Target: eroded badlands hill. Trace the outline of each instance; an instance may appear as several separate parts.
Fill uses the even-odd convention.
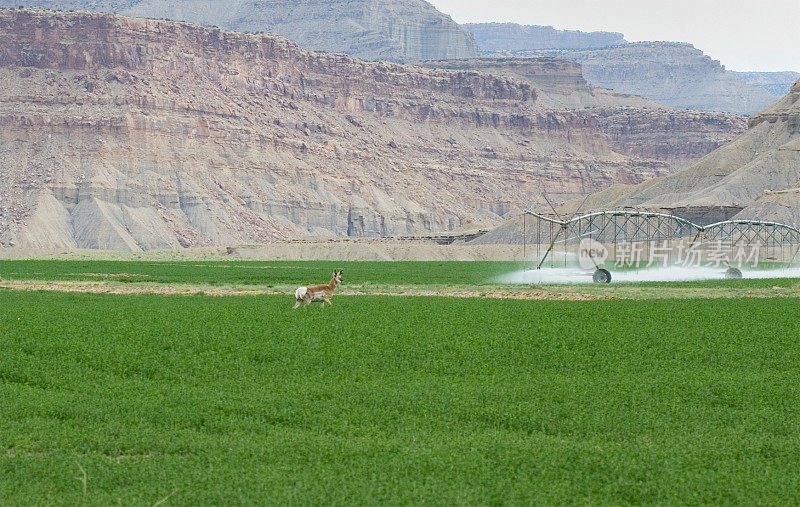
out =
[[[262,242],[301,235],[398,235],[455,229],[467,221],[495,222],[540,199],[542,190],[561,200],[595,191],[614,183],[637,183],[669,171],[671,158],[615,151],[613,138],[602,130],[596,117],[580,111],[553,110],[538,102],[538,92],[527,82],[470,71],[437,70],[383,63],[368,63],[345,56],[307,52],[278,36],[242,34],[178,23],[99,14],[14,10],[0,12],[0,181],[0,243],[45,248],[149,249]]]
[[[665,208],[683,210],[705,210],[718,216],[727,210],[740,211],[738,218],[756,218],[779,221],[800,225],[800,194],[796,191],[800,184],[800,80],[794,84],[788,95],[750,119],[748,130],[734,141],[713,152],[694,165],[675,174],[632,187],[616,186],[589,198],[586,205],[594,209],[625,207],[634,207],[642,209],[660,209]]]
[[[83,10],[120,14],[129,16],[183,21],[242,32],[267,32],[281,35],[297,43],[304,49],[349,54],[363,59],[401,61],[426,58],[467,58],[477,56],[477,47],[470,33],[424,0],[141,0],[0,0],[0,7],[38,7],[56,10]]]

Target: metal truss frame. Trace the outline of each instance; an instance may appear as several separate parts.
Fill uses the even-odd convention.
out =
[[[544,222],[547,226],[542,230],[541,223],[537,227],[536,245],[550,244],[539,264],[540,268],[557,244],[563,244],[565,249],[571,244],[578,243],[586,237],[605,244],[626,242],[631,243],[646,243],[687,239],[692,243],[712,241],[734,244],[758,244],[768,247],[800,246],[800,230],[789,225],[772,222],[745,220],[724,221],[706,226],[699,225],[682,218],[662,213],[609,210],[579,216],[566,220],[559,220],[530,211],[524,211],[525,216],[530,215]],[[527,246],[527,225],[523,226],[524,242]],[[797,256],[799,250],[794,252],[790,262]]]

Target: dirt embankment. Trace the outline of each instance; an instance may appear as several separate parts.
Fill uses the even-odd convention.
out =
[[[567,285],[555,286],[525,285],[517,287],[501,286],[475,287],[399,286],[361,287],[344,288],[336,292],[337,296],[437,297],[460,298],[568,301],[591,301],[653,299],[763,298],[800,298],[800,283],[782,284],[771,287],[752,288],[742,287],[663,287],[623,285],[619,286],[573,286]],[[130,295],[141,295],[206,296],[213,297],[278,295],[286,297],[287,304],[293,302],[294,287],[285,286],[268,288],[232,286],[226,287],[182,284],[128,283],[101,281],[15,281],[0,281],[0,290],[37,291],[95,294]]]
[[[289,288],[270,289],[254,288],[250,289],[203,286],[152,284],[131,285],[102,282],[68,281],[1,281],[0,289],[27,291],[43,291],[77,293],[128,295],[144,294],[167,295],[242,296],[279,295],[291,296],[294,292]],[[341,290],[336,293],[342,296],[384,296],[407,297],[437,297],[536,300],[598,300],[615,299],[611,296],[576,292],[553,292],[545,290],[534,290],[529,288],[511,289],[499,289],[495,288],[484,290],[455,288],[451,289],[435,289],[424,287],[395,287],[376,290]]]

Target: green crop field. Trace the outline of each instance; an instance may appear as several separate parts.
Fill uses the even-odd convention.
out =
[[[0,260],[0,278],[23,280],[106,280],[127,283],[149,282],[156,283],[167,283],[273,285],[328,282],[333,269],[344,269],[347,284],[408,284],[412,285],[481,284],[492,283],[498,276],[524,268],[524,264],[516,262],[350,262],[328,261],[224,261],[172,262],[37,260]]]
[[[171,505],[238,504],[461,504],[544,503],[593,504],[794,504],[800,502],[800,382],[800,298],[619,300],[578,302],[363,296],[336,296],[333,307],[291,311],[291,296],[230,297],[74,294],[4,290],[0,296],[0,503],[7,504]],[[2,262],[0,276],[6,278],[83,279],[86,273],[141,273],[166,281],[220,283],[296,283],[332,269],[331,263],[228,268],[141,264],[112,265]],[[337,263],[358,280],[392,281],[416,272],[419,279],[480,281],[482,274],[465,274],[463,265],[376,265]]]
[[[512,262],[440,262],[434,261],[384,262],[300,261],[203,261],[177,262],[40,260],[0,260],[0,278],[15,280],[69,281],[99,281],[123,284],[185,284],[215,286],[224,285],[270,287],[280,287],[314,283],[328,283],[333,269],[344,269],[345,286],[374,285],[429,286],[488,286],[509,285],[499,282],[503,275],[531,267],[532,263]],[[655,282],[615,283],[614,285],[645,287],[718,288],[749,289],[779,286],[789,289],[798,283],[798,279],[757,279],[725,280],[721,279],[689,282]]]

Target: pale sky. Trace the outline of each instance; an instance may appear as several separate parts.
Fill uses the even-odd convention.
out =
[[[789,70],[800,71],[800,0],[578,0],[428,0],[441,11],[452,16],[456,22],[511,22],[534,25],[548,25],[560,29],[574,29],[586,31],[604,30],[624,33],[628,41],[674,41],[689,42],[726,66],[729,70],[744,71],[774,71]]]

